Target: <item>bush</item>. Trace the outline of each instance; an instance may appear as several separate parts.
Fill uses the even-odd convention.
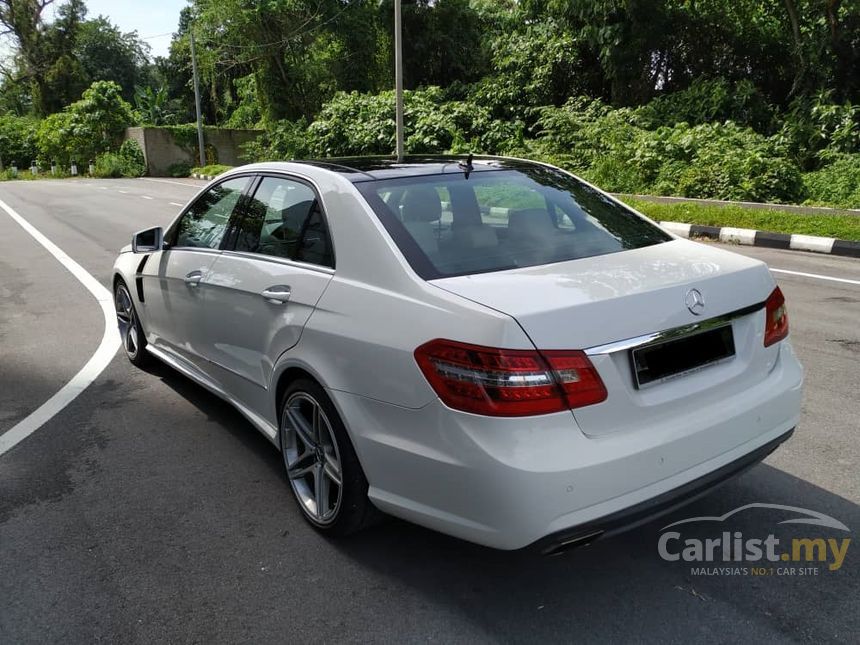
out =
[[[828,164],[840,155],[860,153],[860,106],[848,103],[840,104],[832,102],[830,93],[823,92],[812,98],[805,97],[795,100],[785,117],[778,136],[787,153],[805,169],[814,170]]]
[[[4,166],[11,166],[14,161],[20,167],[29,166],[31,161],[38,157],[38,149],[36,143],[36,135],[38,124],[36,120],[25,117],[9,116],[0,116],[0,157]]]
[[[120,86],[111,81],[97,81],[86,90],[80,100],[66,107],[62,112],[51,115],[41,122],[36,135],[41,160],[46,164],[54,160],[63,165],[67,165],[73,160],[83,164],[109,150],[117,144],[125,128],[132,122],[131,107],[122,97]]]
[[[808,201],[813,203],[840,207],[855,208],[860,208],[860,154],[841,155],[834,161],[820,170],[805,174],[804,179]]]
[[[533,151],[583,175],[603,188],[618,192],[677,195],[690,197],[738,200],[791,202],[803,198],[804,188],[799,167],[789,159],[777,138],[769,138],[731,122],[690,126],[684,122],[651,130],[642,127],[641,115],[630,109],[613,109],[595,100],[577,98],[569,101],[562,108],[544,108],[540,121],[540,137]]]
[[[119,154],[111,153],[105,153],[98,156],[95,161],[93,176],[101,178],[118,178],[124,176],[125,163],[123,159]]]
[[[48,116],[38,126],[36,137],[40,160],[46,165],[55,162],[61,166],[69,166],[72,159],[81,160],[80,156],[76,153],[73,138],[74,124],[72,115],[66,112],[60,112]]]
[[[661,96],[636,110],[640,125],[651,130],[661,126],[672,126],[683,121],[695,125],[709,123],[731,121],[750,127],[759,132],[766,132],[771,128],[774,116],[773,110],[762,95],[748,79],[733,84],[724,79],[697,79],[689,88]]]
[[[360,155],[388,155],[393,153],[395,144],[394,92],[387,91],[379,94],[339,93],[323,106],[315,121],[308,126],[305,121],[280,121],[272,125],[264,135],[245,147],[245,155],[254,160],[281,160],[312,157],[338,157]],[[451,152],[503,153],[522,146],[523,127],[521,123],[494,119],[489,110],[469,101],[446,101],[442,91],[435,86],[422,90],[404,92],[405,148],[409,154],[425,154]]]
[[[282,120],[270,125],[266,132],[255,140],[246,144],[243,148],[244,155],[251,160],[261,161],[301,159],[310,156],[310,148],[308,138],[308,125],[305,119],[297,121]]]
[[[120,146],[118,154],[123,163],[123,175],[129,177],[139,177],[146,174],[146,161],[142,150],[137,142],[132,139],[128,139]]]
[[[412,154],[472,151],[489,154],[503,152],[520,144],[522,139],[522,124],[495,120],[488,109],[470,102],[444,102],[440,88],[431,87],[424,90],[404,92],[405,149]],[[389,91],[378,94],[339,93],[323,107],[317,118],[308,128],[309,148],[312,155],[331,157],[355,155],[391,154],[395,147],[394,92]]]
[[[192,168],[190,163],[185,161],[181,161],[171,164],[168,168],[168,173],[170,177],[181,178],[188,177],[191,173]]]
[[[537,107],[561,104],[571,94],[588,93],[595,83],[594,67],[583,61],[583,46],[573,34],[552,22],[540,22],[527,25],[524,29],[502,34],[491,42],[491,62],[494,73],[475,84],[471,92],[472,101],[489,109],[494,116],[506,119],[519,120],[532,124],[537,115]]]
[[[615,150],[622,150],[641,132],[636,123],[635,113],[628,109],[613,109],[596,99],[578,97],[568,100],[563,107],[549,107],[542,109],[537,126],[539,133],[539,151],[552,156],[565,166],[581,172],[590,168]]]

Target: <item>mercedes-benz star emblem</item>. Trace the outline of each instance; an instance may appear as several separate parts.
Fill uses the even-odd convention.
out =
[[[694,288],[688,291],[685,298],[685,303],[689,311],[694,315],[701,315],[705,307],[705,303],[703,295],[699,290]]]

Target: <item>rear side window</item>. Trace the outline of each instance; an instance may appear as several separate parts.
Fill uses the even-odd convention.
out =
[[[331,240],[315,190],[303,182],[279,177],[263,177],[253,196],[247,203],[244,216],[237,228],[235,250],[261,254],[330,267],[334,266]]]
[[[249,177],[242,177],[222,182],[205,192],[183,215],[170,235],[175,237],[171,240],[172,246],[217,249],[220,245],[232,216],[249,181]]]
[[[462,173],[373,181],[357,185],[416,272],[426,279],[486,272],[540,265],[623,251],[669,241],[671,237],[633,212],[572,177],[553,169],[536,167],[515,170],[473,172],[468,179]]]

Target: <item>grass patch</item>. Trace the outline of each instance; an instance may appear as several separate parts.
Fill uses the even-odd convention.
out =
[[[836,238],[846,240],[860,240],[860,217],[847,215],[806,215],[776,210],[757,210],[733,206],[720,207],[686,203],[674,204],[664,204],[624,198],[624,202],[656,221],[668,221],[721,227],[725,226],[791,234],[793,233]]]
[[[71,176],[68,170],[62,170],[58,168],[56,174],[52,175],[49,171],[40,171],[37,175],[33,175],[28,167],[27,169],[21,170],[20,168],[17,174],[13,174],[11,170],[7,169],[0,173],[0,181],[28,181],[48,179],[59,179],[70,178]],[[77,177],[86,176],[86,173],[81,172]]]
[[[210,176],[217,176],[232,169],[234,167],[221,164],[214,164],[201,167],[195,167],[191,169],[191,174],[200,174]]]

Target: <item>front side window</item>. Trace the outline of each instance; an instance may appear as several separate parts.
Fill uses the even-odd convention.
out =
[[[391,179],[356,184],[416,272],[426,279],[535,266],[618,252],[669,241],[671,237],[633,212],[572,177],[556,170],[540,167],[522,169],[476,172],[467,179],[462,173]]]
[[[299,181],[277,177],[264,177],[249,202],[237,231],[235,250],[256,253],[324,266],[333,267],[333,257],[331,241],[317,195],[311,187]]]
[[[249,181],[248,177],[241,177],[222,182],[202,195],[179,220],[174,235],[173,245],[177,247],[185,247],[217,249],[220,245],[232,216]]]

